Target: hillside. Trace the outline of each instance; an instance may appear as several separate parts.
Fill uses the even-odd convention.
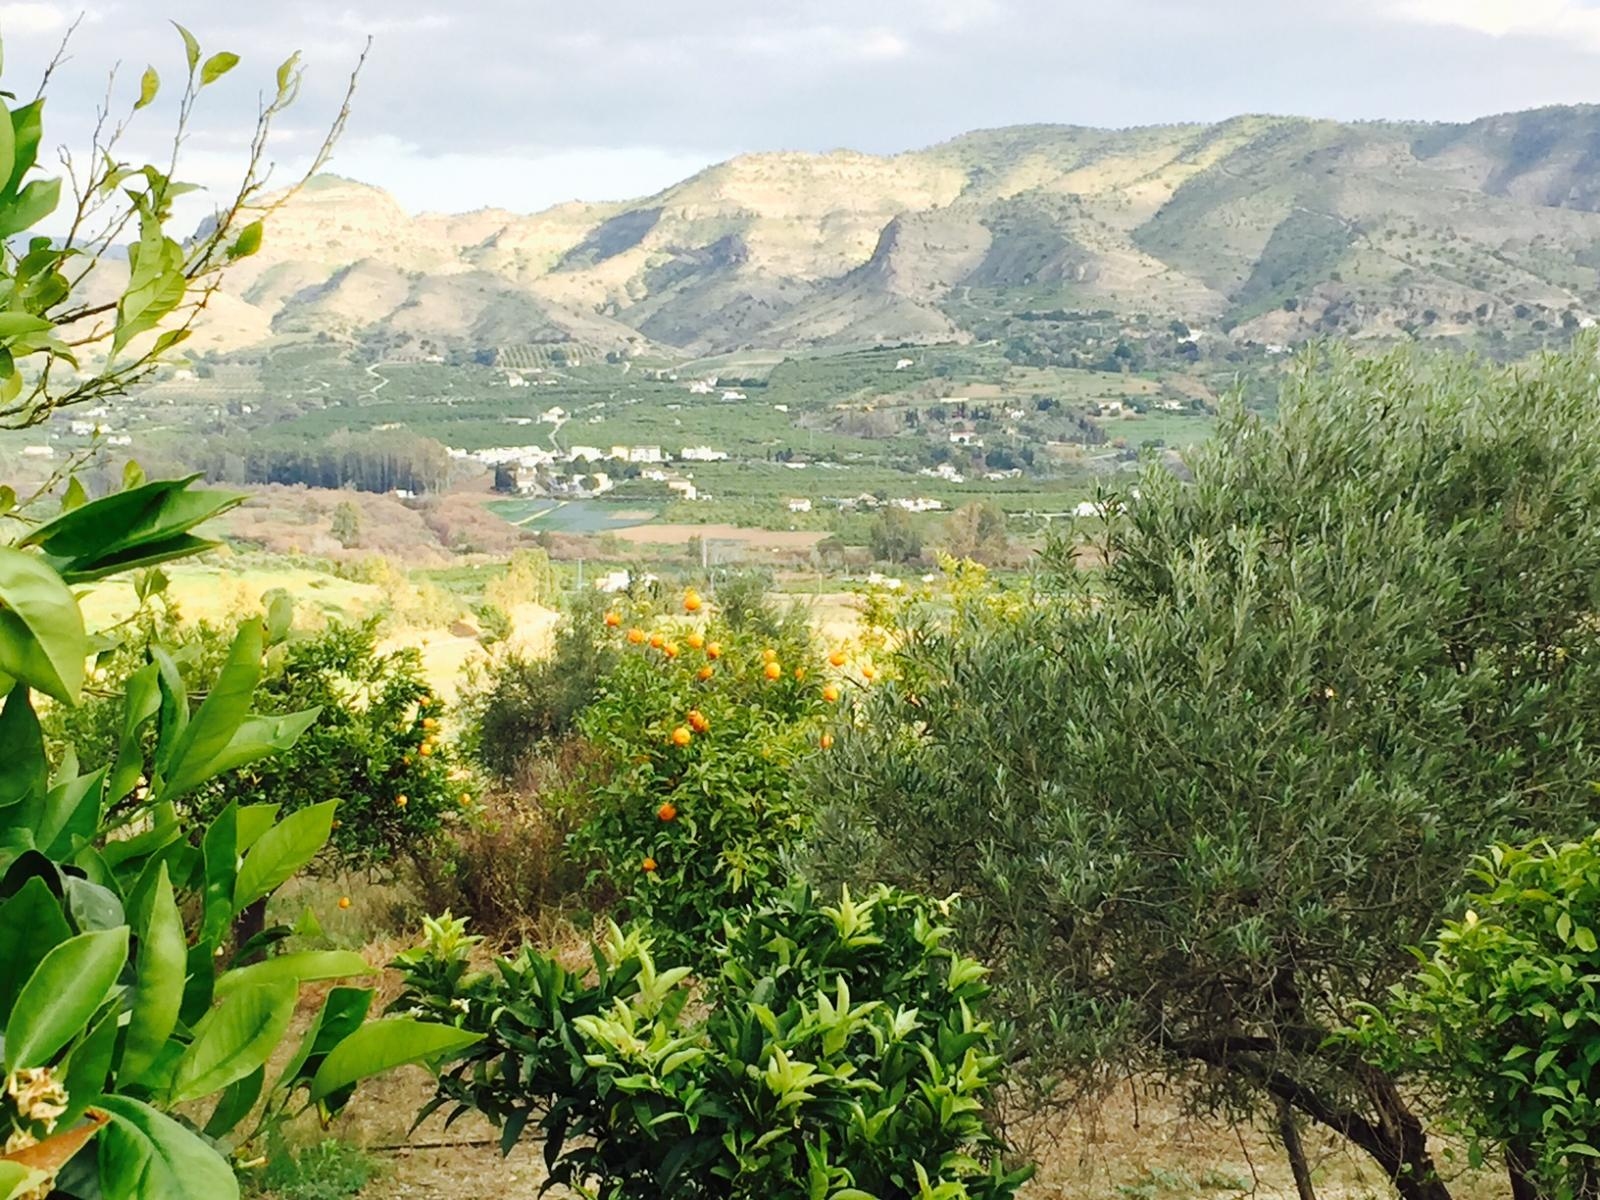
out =
[[[1062,126],[1029,126],[971,133],[932,148],[898,155],[768,153],[739,156],[643,200],[565,205],[528,216],[497,210],[411,217],[383,190],[333,176],[317,178],[274,222],[262,254],[239,268],[203,344],[228,348],[317,332],[357,340],[397,358],[563,343],[578,357],[652,347],[698,355],[742,348],[945,342],[992,336],[1016,314],[1066,308],[1205,325],[1258,341],[1291,341],[1319,332],[1501,334],[1519,322],[1583,320],[1600,308],[1600,107],[1510,113],[1460,125],[1358,124],[1247,115],[1223,123],[1111,131]]]

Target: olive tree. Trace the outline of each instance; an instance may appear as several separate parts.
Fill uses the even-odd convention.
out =
[[[1215,1113],[1261,1112],[1289,1133],[1309,1119],[1370,1154],[1408,1200],[1437,1200],[1448,1193],[1425,1144],[1427,1131],[1404,1075],[1374,1066],[1332,1034],[1406,975],[1473,856],[1492,842],[1586,833],[1596,813],[1589,781],[1600,776],[1600,613],[1600,426],[1594,342],[1520,371],[1445,359],[1309,357],[1286,384],[1274,420],[1230,408],[1213,440],[1188,456],[1188,481],[1151,462],[1124,495],[1108,497],[1102,572],[1071,569],[1072,546],[1057,547],[1051,581],[1029,596],[973,595],[904,614],[892,685],[876,690],[854,731],[820,769],[830,808],[815,850],[822,877],[879,879],[965,894],[966,931],[989,958],[1019,1026],[1019,1052],[1047,1074],[1093,1083],[1103,1073],[1164,1072],[1191,1084],[1196,1102]]]

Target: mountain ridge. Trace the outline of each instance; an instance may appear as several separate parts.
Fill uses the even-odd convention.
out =
[[[881,156],[856,151],[744,153],[637,200],[562,203],[527,215],[496,206],[459,214],[409,214],[383,189],[337,176],[320,176],[276,216],[261,253],[228,281],[235,344],[321,332],[367,344],[378,353],[493,353],[506,345],[567,342],[591,352],[661,349],[693,355],[741,349],[964,340],[993,334],[993,323],[1033,308],[1107,310],[1122,317],[1197,322],[1240,337],[1279,341],[1335,330],[1376,335],[1421,329],[1444,333],[1500,328],[1506,311],[1587,317],[1600,307],[1600,105],[1495,114],[1469,122],[1357,122],[1247,114],[1220,121],[1106,129],[1042,123],[971,131],[922,149]],[[227,349],[230,331],[218,325],[205,336]]]

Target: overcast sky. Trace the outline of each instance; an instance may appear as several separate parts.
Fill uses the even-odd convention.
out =
[[[276,149],[286,168],[306,152],[369,33],[375,42],[333,170],[389,188],[410,210],[465,210],[490,204],[528,212],[564,200],[621,198],[649,193],[715,161],[750,150],[851,148],[882,153],[924,146],[974,128],[1026,122],[1126,125],[1219,119],[1242,112],[1459,120],[1509,109],[1600,100],[1600,0],[773,0],[84,0],[0,2],[7,89],[31,96],[40,69],[74,16],[83,15],[67,65],[50,89],[49,141],[81,143],[110,67],[121,62],[126,99],[147,62],[175,81],[182,70],[181,45],[166,19],[181,20],[212,50],[233,49],[246,61],[208,92],[189,148],[187,176],[209,184],[226,178],[262,87],[289,51],[305,51],[307,89]],[[157,104],[134,147],[153,146],[170,109]]]

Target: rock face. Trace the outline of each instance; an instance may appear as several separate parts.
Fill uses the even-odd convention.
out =
[[[1389,322],[1530,307],[1556,313],[1600,308],[1600,109],[1582,106],[1503,115],[1463,125],[1356,124],[1248,116],[1217,124],[1112,131],[1037,125],[974,133],[926,150],[884,158],[850,152],[741,155],[638,202],[564,205],[528,216],[500,210],[409,216],[383,190],[332,176],[316,178],[270,223],[262,252],[236,269],[200,344],[225,347],[314,332],[382,343],[388,353],[483,352],[514,344],[568,342],[580,355],[654,344],[699,353],[746,347],[961,339],[972,307],[1014,311],[1035,304],[1222,321],[1276,340],[1303,332],[1334,310]]]

